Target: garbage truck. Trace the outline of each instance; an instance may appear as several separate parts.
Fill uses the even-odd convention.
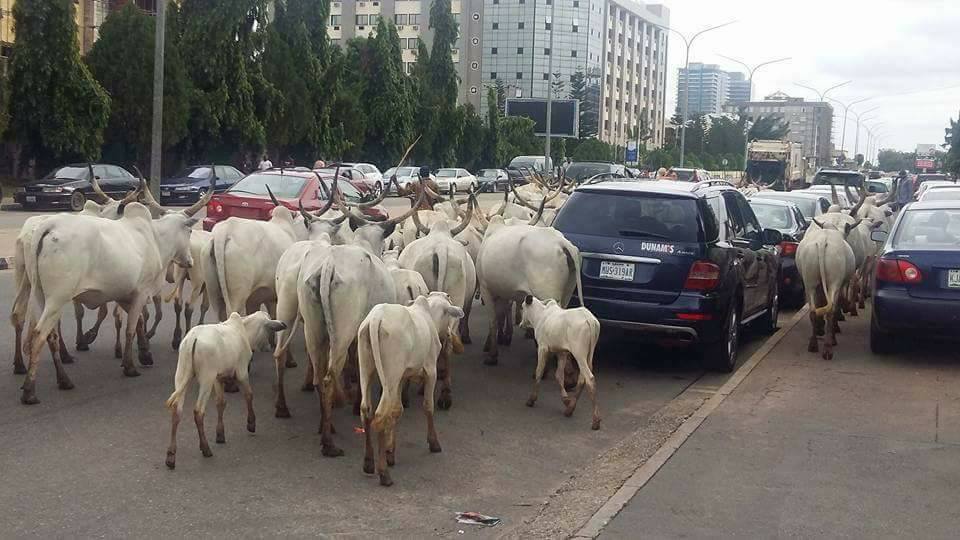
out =
[[[800,188],[804,182],[804,163],[801,143],[779,140],[754,140],[749,143],[745,170],[747,178],[752,182],[760,185],[764,185],[776,190],[786,190]]]

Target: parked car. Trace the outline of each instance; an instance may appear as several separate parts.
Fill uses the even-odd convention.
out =
[[[930,189],[941,187],[954,187],[959,185],[949,180],[927,180],[922,183],[919,186],[916,190],[916,196],[918,199],[924,195],[924,193]]]
[[[821,168],[816,172],[811,185],[827,185],[834,184],[841,188],[844,184],[856,190],[863,186],[865,178],[863,174],[855,170],[826,168]]]
[[[952,182],[951,178],[947,174],[939,173],[921,173],[916,175],[915,182],[917,188],[924,183],[931,181],[943,181]]]
[[[161,180],[159,201],[163,204],[193,204],[203,196],[209,188],[210,175],[216,172],[215,193],[222,193],[244,176],[242,172],[229,165],[214,165],[212,169],[210,165],[195,165],[183,169],[173,176]]]
[[[939,185],[933,186],[921,192],[917,200],[920,201],[960,201],[960,185],[952,184],[947,185]]]
[[[326,168],[317,170],[326,171],[332,176],[335,170],[339,167],[341,177],[347,178],[354,187],[364,194],[371,194],[378,196],[383,186],[382,180],[378,182],[367,177],[365,173],[353,164],[349,163],[335,163],[328,164]]]
[[[870,346],[873,353],[887,353],[910,337],[955,339],[960,333],[960,259],[960,201],[923,201],[906,205],[894,224],[888,236],[884,231],[874,231],[871,238],[876,241],[886,241],[878,257],[874,279],[873,305],[870,333]]]
[[[493,192],[502,191],[509,188],[508,183],[509,176],[507,171],[503,169],[481,169],[476,176],[480,187],[480,192]]]
[[[376,165],[369,163],[354,163],[353,166],[365,174],[365,178],[372,182],[376,185],[376,182],[380,182],[382,187],[384,180],[384,176]]]
[[[478,189],[479,183],[475,176],[465,169],[459,168],[441,168],[436,173],[435,178],[438,188],[445,192],[449,190],[452,184],[456,191],[469,191]]]
[[[781,232],[783,240],[779,245],[780,265],[779,284],[781,305],[802,306],[805,300],[803,283],[795,259],[798,246],[807,229],[808,224],[800,208],[796,203],[762,198],[758,199],[750,198],[749,203],[759,222],[761,227],[775,229]]]
[[[586,162],[574,162],[567,166],[564,172],[565,176],[570,179],[574,179],[578,183],[599,175],[609,176],[609,178],[631,178],[634,176],[622,165],[609,162],[590,161]]]
[[[396,175],[397,182],[405,189],[409,184],[418,182],[420,167],[412,166],[405,166],[401,167],[392,167],[382,174],[385,182],[388,182],[392,176]],[[394,191],[397,189],[393,186],[389,188]]]
[[[843,209],[848,209],[853,207],[856,204],[848,198],[842,184],[833,189],[828,185],[814,185],[802,190],[796,190],[791,193],[814,193],[832,200],[834,189],[840,205]]]
[[[541,155],[526,155],[522,156],[517,156],[511,160],[508,166],[510,168],[520,169],[525,168],[537,171],[541,173],[548,172],[553,170],[553,163],[552,159],[545,159],[545,156]]]
[[[878,178],[878,179],[865,180],[865,188],[868,193],[872,194],[876,194],[889,193],[891,185],[885,182]]]
[[[678,175],[677,176],[676,180],[686,182],[700,182],[710,180],[711,177],[707,171],[703,169],[685,168],[677,168],[675,167],[670,170]]]
[[[784,192],[768,190],[764,190],[752,195],[750,199],[776,200],[794,203],[798,206],[808,226],[812,223],[813,218],[821,215],[829,210],[831,203],[828,195],[823,195],[816,192],[804,191],[796,191]]]
[[[85,163],[75,163],[55,168],[41,179],[27,183],[14,194],[14,201],[26,209],[32,209],[40,207],[65,207],[75,211],[82,210],[87,199],[93,196],[93,189],[90,176],[90,167]],[[102,190],[113,198],[119,198],[138,187],[139,180],[122,167],[110,164],[93,164],[92,169]]]
[[[554,227],[579,248],[583,262],[582,273],[584,303],[604,325],[632,331],[647,338],[683,343],[698,347],[709,366],[729,373],[735,365],[741,327],[747,322],[756,321],[768,331],[777,327],[779,260],[774,247],[784,241],[779,230],[762,229],[745,197],[727,182],[706,182],[702,183],[609,181],[580,186],[576,189],[555,218]]]
[[[207,207],[207,215],[203,222],[203,229],[209,231],[218,223],[232,217],[237,217],[267,221],[274,206],[267,191],[267,186],[284,206],[293,211],[297,211],[300,203],[307,212],[320,209],[328,199],[327,187],[322,187],[314,171],[299,168],[297,169],[271,169],[250,174],[234,184],[225,193],[214,195]],[[344,182],[342,177],[337,186],[348,202],[360,202],[366,199],[350,182]],[[372,219],[387,219],[388,215],[380,205],[362,210],[364,214]],[[333,171],[317,170],[328,186],[333,182]]]

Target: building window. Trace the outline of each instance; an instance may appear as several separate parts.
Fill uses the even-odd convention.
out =
[[[544,48],[544,55],[548,55],[547,56],[551,55],[551,49],[549,48]]]
[[[543,73],[543,80],[550,80],[550,77],[548,73]]]
[[[523,72],[517,72],[516,74],[516,78],[518,79],[522,79],[523,77]]]
[[[490,79],[495,80],[497,79],[497,72],[491,72],[490,75]]]
[[[497,22],[493,22],[492,25],[492,29],[494,30],[498,30],[499,28],[499,23]]]
[[[491,54],[493,55],[497,55],[498,53],[498,49],[497,47],[493,47],[491,50]]]
[[[499,4],[499,0],[493,0],[493,4],[495,5]]]
[[[552,21],[550,20],[546,20],[545,23],[545,30],[551,30],[552,26]]]
[[[372,15],[369,15],[369,22],[371,26],[373,26],[377,25],[379,17],[379,15],[374,14],[370,14]]]
[[[368,24],[368,15],[356,15],[356,25],[359,26],[364,26]]]
[[[341,22],[341,15],[331,15],[330,18],[330,25],[333,26],[340,26]]]
[[[573,7],[579,7],[579,0],[573,0]]]
[[[408,15],[406,14],[396,14],[395,17],[395,24],[400,25],[406,25],[408,22]]]
[[[419,14],[409,14],[409,24],[414,25],[418,25],[419,23]]]
[[[577,25],[579,24],[573,24],[572,27],[572,33],[578,33],[579,26]]]
[[[525,23],[523,22],[518,22],[518,29],[524,29],[525,27]]]
[[[524,48],[522,47],[518,47],[517,50],[517,54],[520,55],[524,54]]]
[[[571,52],[571,56],[572,58],[576,58],[578,55],[578,51],[576,50],[572,50]]]

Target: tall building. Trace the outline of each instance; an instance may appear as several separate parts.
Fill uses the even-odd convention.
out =
[[[647,4],[636,0],[553,0],[554,5],[548,0],[488,0],[484,6],[482,21],[482,81],[484,86],[502,82],[507,88],[508,96],[545,98],[550,90],[559,98],[569,98],[571,78],[579,72],[586,77],[588,99],[596,99],[591,108],[597,113],[597,136],[600,140],[621,145],[626,144],[629,130],[639,126],[641,115],[646,114],[652,135],[647,144],[659,147],[663,141],[667,44],[668,9],[662,5]],[[486,94],[482,91],[481,108],[486,108]],[[553,34],[552,48],[550,42],[551,30]],[[552,56],[552,71],[548,66]]]
[[[7,62],[11,53],[12,47],[14,40],[14,32],[12,11],[14,0],[0,0],[0,74],[5,73]]]
[[[728,79],[727,88],[727,95],[726,104],[735,105],[743,104],[749,102],[752,98],[752,93],[751,82],[747,79],[745,74],[737,72],[727,72]]]
[[[716,114],[721,113],[728,97],[728,88],[729,74],[716,65],[694,62],[689,64],[689,69],[683,67],[679,68],[677,99],[677,112],[682,113],[685,95],[689,88],[689,99],[687,103],[688,116],[699,114]]]
[[[429,50],[432,46],[433,32],[430,28],[430,8],[433,0],[375,0],[363,1],[355,0],[337,1],[330,2],[330,17],[327,28],[328,35],[334,45],[341,45],[355,37],[366,37],[374,34],[380,18],[391,20],[397,25],[405,68],[409,73],[416,60],[418,38],[423,40]],[[481,81],[480,76],[483,0],[451,0],[451,10],[457,20],[460,36],[451,54],[461,82],[458,99],[459,103],[470,103],[479,109]]]
[[[787,122],[790,130],[788,139],[802,144],[804,157],[816,157],[819,165],[831,164],[832,149],[833,109],[829,103],[806,101],[802,98],[788,96],[781,91],[765,97],[763,101],[752,101],[739,105],[731,104],[726,107],[727,112],[736,113],[739,107],[743,107],[750,121],[754,121],[759,117],[776,116]]]

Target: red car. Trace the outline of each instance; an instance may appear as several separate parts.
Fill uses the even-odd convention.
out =
[[[320,209],[327,200],[327,188],[321,188],[317,175],[313,171],[302,168],[295,169],[273,169],[255,172],[238,181],[225,192],[221,194],[214,195],[207,207],[207,214],[203,222],[204,230],[209,231],[218,223],[230,217],[239,217],[267,221],[274,206],[267,191],[267,185],[280,202],[289,209],[296,212],[301,202],[304,210],[311,211]],[[367,200],[350,182],[341,177],[337,187],[343,194],[347,202],[358,203]],[[362,213],[370,219],[385,220],[389,216],[382,206],[376,206],[361,209]],[[327,187],[332,183],[333,175],[320,172]]]

